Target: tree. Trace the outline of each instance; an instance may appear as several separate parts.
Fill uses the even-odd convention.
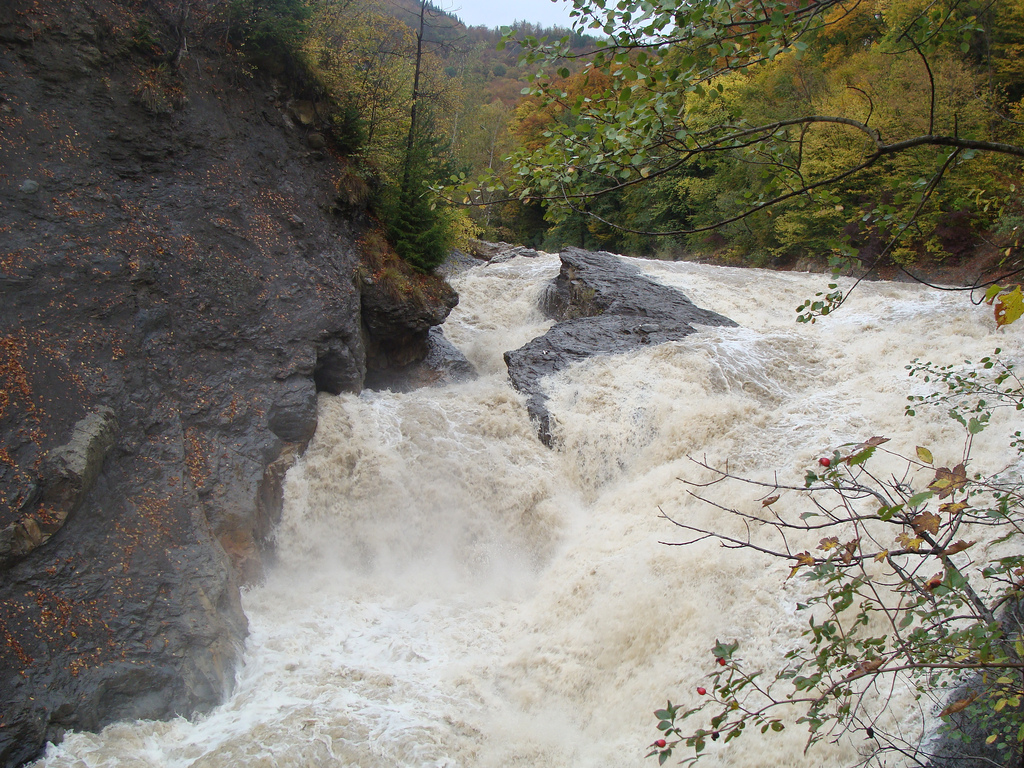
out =
[[[666,228],[642,229],[625,216],[603,218],[605,224],[632,234],[681,238],[714,231],[749,235],[773,254],[795,244],[826,251],[846,265],[861,257],[871,266],[888,259],[901,266],[935,239],[934,224],[950,216],[937,199],[992,216],[1021,199],[1016,179],[1024,153],[1020,123],[1005,118],[1015,113],[1014,37],[1000,31],[1000,22],[1019,14],[1020,1],[908,0],[898,3],[846,0],[750,2],[717,2],[573,0],[577,26],[601,29],[609,38],[583,71],[607,76],[610,84],[599,93],[581,94],[567,86],[568,37],[554,43],[530,37],[520,41],[526,60],[547,67],[533,86],[540,110],[570,113],[574,120],[550,125],[540,146],[528,145],[513,155],[509,174],[484,181],[484,186],[504,188],[512,198],[542,200],[548,205],[600,217],[591,201],[663,180],[675,181],[688,196],[690,213]],[[804,320],[834,310],[844,295],[832,289],[805,307]],[[1018,267],[1012,265],[982,283],[1004,284]],[[1014,244],[1010,260],[1020,259]]]
[[[240,26],[240,30],[252,53],[260,57],[271,58],[290,63],[300,47],[307,30],[307,24],[312,10],[306,0],[231,0],[228,7],[231,18]]]
[[[338,107],[340,116],[352,113],[358,116],[357,126],[350,118],[335,128],[335,134],[345,138],[345,144],[352,153],[362,152],[373,157],[377,166],[386,170],[399,167],[398,150],[403,136],[410,69],[409,60],[413,42],[413,30],[375,3],[362,2],[343,4],[324,4],[318,9],[303,47],[304,54]]]
[[[990,765],[1019,765],[1024,756],[1024,560],[1020,544],[1024,531],[1024,485],[1012,462],[986,474],[970,464],[972,438],[987,427],[995,409],[1024,410],[1024,381],[996,354],[962,366],[939,367],[914,360],[909,373],[940,385],[934,394],[909,396],[908,416],[921,407],[942,407],[966,429],[965,447],[941,467],[928,447],[918,447],[909,458],[887,450],[884,436],[837,448],[806,473],[803,483],[757,482],[696,462],[713,476],[707,482],[690,482],[691,494],[742,522],[745,533],[727,533],[671,520],[691,536],[679,546],[710,538],[729,548],[752,549],[791,564],[790,578],[805,577],[816,584],[812,597],[797,608],[810,614],[802,645],[786,654],[786,667],[770,674],[745,668],[740,642],[718,642],[712,650],[707,687],[697,689],[704,702],[691,710],[670,704],[656,712],[662,737],[651,746],[661,762],[689,747],[683,762],[697,761],[711,741],[732,742],[749,727],[778,731],[788,727],[783,710],[798,705],[811,743],[859,730],[871,746],[865,764],[894,752],[922,765],[932,757],[925,746],[884,716],[892,691],[901,683],[909,685],[924,704],[938,713],[951,737],[963,739],[963,718],[970,718],[990,753],[971,756]],[[726,484],[736,482],[762,488],[760,507],[751,511],[722,504]],[[1024,439],[1018,429],[1009,446],[1018,463],[1024,456]],[[975,547],[997,553],[988,557],[971,552]],[[880,455],[888,466],[876,467]]]
[[[431,115],[426,114],[425,67],[427,52],[424,45],[431,45],[431,18],[441,14],[426,0],[420,0],[415,35],[416,42],[411,96],[400,187],[394,203],[385,208],[388,228],[399,254],[417,269],[428,273],[443,261],[453,243],[454,236],[446,210],[438,207],[430,185],[450,175],[452,168],[439,150],[440,141],[431,128]],[[432,42],[435,47],[449,45],[449,36],[442,34]]]
[[[361,172],[377,181],[373,208],[382,220],[399,254],[419,271],[428,273],[444,258],[456,238],[456,215],[439,205],[429,186],[452,174],[450,151],[442,136],[450,135],[449,118],[459,97],[458,81],[447,75],[441,55],[453,46],[455,21],[425,0],[418,0],[411,24],[394,15],[414,12],[405,5],[390,8],[376,2],[320,3],[303,47],[304,56],[334,103],[334,136],[361,165]]]

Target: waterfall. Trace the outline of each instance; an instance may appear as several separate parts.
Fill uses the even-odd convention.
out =
[[[45,766],[152,766],[156,768],[239,766],[615,767],[657,765],[644,754],[657,735],[652,712],[667,700],[691,705],[712,667],[715,640],[738,640],[748,666],[771,670],[797,642],[806,620],[795,608],[811,589],[782,563],[704,542],[683,548],[661,545],[684,538],[660,513],[712,526],[729,524],[718,511],[690,495],[680,478],[701,478],[692,456],[751,477],[801,478],[817,457],[838,445],[884,434],[903,452],[924,446],[958,452],[961,429],[938,411],[905,418],[906,395],[927,389],[903,367],[916,357],[949,364],[990,353],[997,346],[1020,348],[1020,327],[995,331],[991,308],[914,284],[862,283],[843,310],[812,325],[795,324],[795,307],[823,286],[822,276],[675,263],[636,261],[651,278],[680,289],[697,304],[737,320],[739,328],[708,328],[683,340],[623,355],[592,358],[547,382],[555,451],[541,446],[519,395],[509,387],[501,355],[547,330],[536,301],[558,269],[558,257],[544,256],[475,268],[452,279],[462,299],[444,329],[482,374],[476,381],[404,394],[322,395],[317,435],[287,480],[284,516],[277,534],[279,564],[243,598],[252,629],[235,692],[223,706],[193,721],[116,723],[99,734],[71,733],[39,763]],[[707,766],[836,766],[854,764],[863,745],[845,739],[804,750],[807,733],[794,726],[780,734],[748,735],[729,745],[713,745]],[[1009,426],[999,423],[980,435],[973,451],[979,465],[997,466]],[[751,490],[728,498],[732,506],[757,503]]]

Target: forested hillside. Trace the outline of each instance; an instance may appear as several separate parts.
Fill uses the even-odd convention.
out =
[[[449,248],[478,233],[494,238],[537,240],[545,226],[538,210],[526,210],[520,204],[473,212],[463,204],[450,204],[436,189],[458,176],[474,178],[483,171],[504,169],[503,158],[517,146],[522,89],[539,68],[521,63],[522,47],[516,42],[499,50],[502,32],[481,27],[466,28],[457,18],[426,2],[287,0],[269,4],[239,0],[231,5],[231,19],[239,31],[237,47],[253,63],[286,62],[320,91],[333,147],[351,160],[353,172],[343,186],[342,195],[369,207],[382,219],[397,251],[420,271],[429,271],[443,259]],[[595,50],[596,38],[563,30],[545,30],[528,23],[517,23],[513,31],[528,40],[565,39],[569,50],[581,59],[572,69],[581,69],[586,53]]]
[[[988,269],[1016,255],[1018,225],[1023,219],[1017,154],[920,140],[923,135],[1020,147],[1024,69],[1021,62],[1023,6],[1015,0],[986,3],[876,2],[772,5],[776,26],[769,35],[741,5],[715,10],[728,33],[717,36],[705,23],[703,4],[682,15],[673,5],[628,4],[606,12],[602,3],[576,2],[577,30],[546,30],[523,22],[513,29],[467,28],[431,3],[380,1],[282,0],[274,5],[239,0],[232,5],[239,25],[251,31],[238,45],[251,57],[280,44],[330,98],[335,143],[355,161],[348,195],[371,200],[401,254],[428,270],[447,248],[473,234],[556,250],[565,244],[674,258],[710,257],[733,263],[789,266],[807,259],[856,256],[887,270],[920,265],[933,272],[985,257]],[[899,149],[874,153],[877,142]]]
[[[518,146],[508,171],[485,184],[545,205],[547,248],[566,242],[639,254],[706,254],[754,265],[791,264],[804,257],[855,256],[880,266],[955,265],[986,250],[997,260],[1016,257],[1022,210],[1020,188],[1022,67],[1021,4],[1017,2],[775,3],[756,13],[744,5],[620,3],[613,8],[582,0],[575,4],[582,18],[607,35],[598,54],[576,73],[559,62],[579,59],[560,45],[530,44],[530,57],[546,64],[548,74],[518,106],[513,134]]]

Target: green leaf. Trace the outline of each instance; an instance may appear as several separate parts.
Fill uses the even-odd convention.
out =
[[[986,291],[985,295],[985,299],[986,303],[991,302],[994,298],[997,295],[1004,290],[1003,286],[996,284],[992,284]]]
[[[921,505],[928,500],[932,498],[934,494],[930,491],[924,491],[910,497],[906,503],[906,507],[915,508]]]
[[[916,449],[917,457],[923,462],[927,464],[933,464],[933,457],[931,452],[926,448],[919,446]]]
[[[876,446],[871,446],[849,457],[847,461],[848,461],[849,466],[856,466],[865,463],[872,456],[876,449]]]

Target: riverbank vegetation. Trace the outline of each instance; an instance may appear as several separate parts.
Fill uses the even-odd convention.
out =
[[[1024,213],[1020,175],[1024,87],[1024,8],[1019,0],[773,3],[754,13],[743,4],[576,3],[577,30],[544,29],[522,21],[504,31],[464,26],[456,16],[425,0],[151,0],[179,32],[177,40],[154,41],[146,24],[133,31],[136,48],[157,51],[163,80],[202,36],[229,47],[253,65],[292,78],[315,97],[329,130],[329,150],[346,156],[368,192],[367,206],[385,225],[397,250],[419,269],[428,271],[446,249],[472,235],[555,250],[567,244],[642,256],[713,259],[730,265],[781,266],[856,258],[888,275],[918,269],[966,278],[965,264],[995,276],[1018,266]]]

